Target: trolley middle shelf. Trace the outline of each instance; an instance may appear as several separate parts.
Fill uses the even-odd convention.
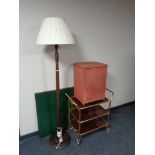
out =
[[[109,114],[109,110],[105,109],[100,105],[97,105],[95,106],[81,110],[81,112],[78,112],[80,111],[76,108],[71,109],[70,112],[74,119],[78,121],[78,123],[82,123],[92,120],[96,119],[96,118],[104,116]]]

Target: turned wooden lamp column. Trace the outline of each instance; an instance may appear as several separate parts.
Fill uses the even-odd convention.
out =
[[[67,25],[63,19],[59,17],[48,17],[43,20],[36,42],[37,44],[46,45],[54,45],[55,49],[55,54],[56,72],[56,103],[57,121],[57,133],[51,135],[50,140],[50,145],[57,149],[61,149],[65,148],[68,144],[70,140],[70,138],[68,134],[63,130],[62,129],[61,114],[60,105],[60,101],[59,97],[60,93],[59,72],[59,58],[58,49],[59,45],[72,44],[74,44],[74,40],[72,35]]]
[[[60,128],[61,126],[61,121],[60,117],[61,117],[60,105],[60,101],[59,97],[60,93],[60,88],[59,84],[60,86],[59,77],[59,56],[58,49],[58,45],[55,45],[55,55],[56,69],[56,104],[57,102],[56,106],[57,110],[56,108],[57,112],[57,128]]]

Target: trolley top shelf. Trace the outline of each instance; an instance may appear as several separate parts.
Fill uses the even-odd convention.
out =
[[[88,103],[85,105],[84,105],[75,97],[70,97],[66,94],[67,97],[69,98],[70,102],[80,109],[83,109],[92,107],[100,104],[105,102],[109,102],[109,100],[106,96],[105,99],[98,100],[93,102]]]

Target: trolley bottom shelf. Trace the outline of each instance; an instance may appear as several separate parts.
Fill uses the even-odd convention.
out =
[[[108,126],[108,122],[104,120],[106,119],[102,118],[99,118],[97,119],[96,119],[92,121],[87,122],[80,124],[75,120],[71,120],[71,122],[70,122],[72,126],[78,135],[79,134],[81,136],[94,131],[98,129],[103,128]],[[81,129],[79,133],[79,125],[81,125]]]

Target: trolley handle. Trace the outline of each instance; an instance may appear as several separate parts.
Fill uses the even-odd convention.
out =
[[[74,104],[77,108],[78,106],[66,92],[65,94],[68,98],[72,104]]]
[[[111,93],[110,101],[111,100],[112,100],[113,95],[114,97],[114,92],[111,90],[107,88],[106,89],[107,91]]]

